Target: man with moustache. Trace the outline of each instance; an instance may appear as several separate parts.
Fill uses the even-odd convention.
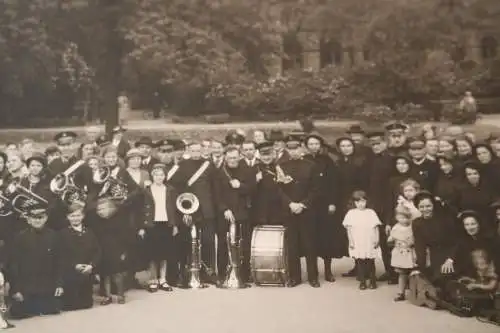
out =
[[[199,200],[200,206],[197,212],[192,215],[192,222],[200,229],[201,253],[201,259],[204,264],[201,276],[203,282],[210,283],[216,283],[217,278],[215,272],[215,252],[216,216],[215,201],[214,176],[215,168],[211,161],[207,160],[202,157],[202,144],[197,142],[193,142],[188,145],[187,150],[188,159],[182,160],[179,164],[179,169],[170,181],[173,186],[176,187],[179,193],[188,192],[193,193]],[[183,227],[178,231],[184,235],[186,242],[190,242],[189,228]],[[187,255],[179,259],[184,267],[187,263]],[[185,277],[181,277],[184,279],[183,284],[185,284]]]
[[[315,243],[316,235],[316,226],[313,221],[312,214],[313,200],[317,197],[319,189],[319,181],[314,163],[303,158],[301,146],[302,142],[300,137],[290,135],[286,139],[286,147],[289,157],[287,161],[277,163],[277,180],[281,189],[280,193],[282,202],[282,208],[286,214],[285,224],[287,232],[288,260],[290,279],[288,283],[288,287],[295,287],[301,283],[300,251],[302,250],[306,258],[308,280],[310,285],[315,288],[319,288],[317,256]]]
[[[399,121],[395,121],[387,124],[385,127],[388,139],[388,153],[392,156],[398,156],[402,154],[406,154],[408,149],[406,141],[407,137],[408,126]]]
[[[218,234],[217,261],[219,280],[220,285],[225,281],[228,264],[228,244],[227,235],[229,231],[229,225],[236,222],[237,231],[241,238],[241,244],[240,253],[242,253],[243,260],[241,268],[241,277],[244,282],[249,282],[250,276],[250,241],[252,229],[250,218],[250,202],[256,183],[256,174],[253,168],[249,167],[241,159],[239,150],[235,147],[229,147],[226,151],[224,164],[215,174],[215,179],[214,184],[216,192],[218,213],[221,217],[217,219],[218,223],[217,234]]]
[[[283,225],[285,217],[289,213],[280,207],[282,206],[281,190],[276,180],[277,177],[275,159],[276,153],[273,146],[273,142],[263,142],[257,146],[260,157],[260,162],[257,166],[256,180],[257,184],[254,199],[252,203],[255,225]]]
[[[425,143],[425,139],[418,137],[413,137],[408,140],[409,154],[411,158],[411,178],[418,182],[423,190],[426,190],[430,192],[434,191],[438,176],[440,171],[438,162],[430,160],[426,157]]]

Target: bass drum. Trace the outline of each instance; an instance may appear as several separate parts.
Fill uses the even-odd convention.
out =
[[[258,226],[253,229],[251,244],[251,257],[250,262],[252,275],[254,282],[257,286],[262,285],[274,285],[285,286],[288,280],[287,257],[287,253],[285,243],[285,227],[281,226]]]

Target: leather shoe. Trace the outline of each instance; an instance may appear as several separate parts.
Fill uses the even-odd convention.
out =
[[[357,275],[357,273],[355,268],[351,269],[351,270],[347,272],[342,274],[343,277],[353,277]]]
[[[333,275],[334,274],[329,273],[331,274],[325,274],[325,281],[330,282],[334,282],[336,281]]]
[[[288,281],[286,285],[288,288],[292,288],[298,286],[300,283],[294,280],[289,280],[291,281]]]
[[[309,282],[310,286],[314,288],[318,288],[320,287],[320,283],[316,280],[311,281]]]

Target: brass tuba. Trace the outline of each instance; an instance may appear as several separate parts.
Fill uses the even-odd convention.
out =
[[[176,200],[176,208],[184,215],[183,219],[185,223],[190,224],[191,242],[191,253],[190,276],[188,286],[193,289],[201,289],[207,287],[200,281],[201,259],[201,246],[199,234],[197,226],[192,221],[192,215],[199,210],[200,204],[198,197],[192,193],[185,192],[179,195]]]
[[[242,239],[238,234],[236,222],[231,222],[229,227],[229,231],[227,235],[227,241],[229,260],[228,271],[224,282],[221,288],[234,289],[239,289],[246,288],[249,286],[243,282],[241,278],[241,243]]]
[[[98,196],[109,196],[113,199],[119,202],[122,202],[127,199],[128,195],[128,187],[126,183],[114,176],[112,171],[109,167],[106,166],[98,168],[94,173],[93,176],[93,182],[99,185],[103,185],[103,186]]]
[[[81,166],[85,164],[85,160],[80,160],[76,162],[63,172],[56,175],[52,180],[50,184],[50,188],[51,192],[59,196],[62,201],[69,205],[77,201],[81,202],[85,202],[87,197],[86,191],[82,189],[75,185],[74,180],[74,174]]]

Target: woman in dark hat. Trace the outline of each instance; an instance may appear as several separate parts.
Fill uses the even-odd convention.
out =
[[[325,269],[325,281],[334,282],[335,280],[332,270],[332,258],[341,258],[346,255],[344,248],[338,248],[338,244],[343,244],[335,238],[344,237],[343,228],[338,220],[338,216],[334,215],[338,205],[337,194],[338,183],[336,166],[331,158],[323,152],[324,145],[324,141],[321,136],[314,134],[309,134],[304,141],[307,152],[305,158],[315,163],[320,180],[320,184],[319,195],[314,207],[315,217],[318,228],[318,255],[323,258]]]
[[[480,166],[482,175],[483,175],[489,184],[491,184],[491,187],[496,197],[500,197],[500,159],[494,155],[493,151],[489,145],[484,143],[480,143],[474,146],[474,155]]]
[[[457,230],[452,215],[441,209],[441,205],[431,193],[423,191],[417,194],[414,200],[416,206],[422,216],[413,221],[412,226],[412,230],[414,235],[416,258],[416,267],[413,274],[418,272],[422,274],[432,283],[436,286],[442,287],[456,272]],[[429,254],[430,264],[429,268],[427,265],[427,256]]]
[[[434,194],[451,209],[456,213],[458,213],[458,197],[463,185],[463,174],[458,170],[454,161],[446,156],[441,156],[437,158],[440,169],[437,179]]]
[[[367,162],[363,155],[356,154],[356,145],[350,137],[344,136],[336,139],[336,144],[339,155],[337,164],[338,180],[337,194],[338,202],[337,212],[342,218],[346,214],[352,193],[357,190],[367,190],[368,186],[367,171]],[[337,255],[348,255],[348,241],[346,231],[338,235],[338,248],[344,250]],[[357,276],[354,269],[342,275],[344,276]]]
[[[474,161],[469,161],[464,164],[464,176],[465,180],[458,194],[457,201],[457,206],[459,210],[474,210],[480,215],[483,220],[489,218],[490,206],[494,202],[495,197],[488,180],[483,177],[480,164]]]

